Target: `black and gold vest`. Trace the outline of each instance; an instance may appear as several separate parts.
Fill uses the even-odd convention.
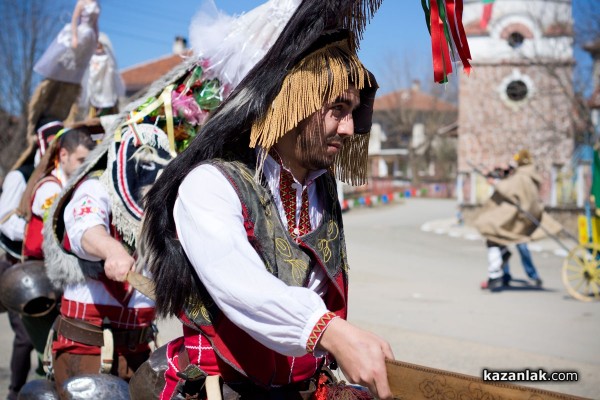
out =
[[[321,175],[315,182],[323,207],[323,216],[320,224],[311,232],[294,240],[282,222],[270,191],[254,180],[254,170],[239,162],[212,161],[212,165],[221,171],[237,193],[241,203],[245,229],[249,241],[264,263],[266,270],[288,285],[301,287],[306,286],[312,268],[323,268],[329,278],[329,285],[324,301],[328,309],[345,319],[347,314],[347,261],[341,215],[335,179],[328,173]],[[294,359],[274,352],[260,344],[226,318],[210,299],[205,289],[201,287],[202,300],[187,306],[181,318],[186,325],[200,331],[208,338],[219,358],[239,374],[248,377],[257,384],[268,385],[289,383],[290,375],[295,382],[310,378],[321,364],[311,353]],[[223,378],[227,381],[227,371],[222,371]]]

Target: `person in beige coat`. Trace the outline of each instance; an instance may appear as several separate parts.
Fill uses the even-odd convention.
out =
[[[538,226],[534,220],[541,221],[544,214],[543,207],[539,197],[539,188],[542,180],[536,171],[531,155],[528,150],[522,150],[514,156],[518,166],[514,173],[505,179],[496,182],[494,193],[486,203],[480,215],[475,222],[475,226],[485,238],[488,249],[488,282],[482,286],[493,291],[497,290],[508,282],[503,278],[503,266],[510,256],[507,245],[528,242]]]

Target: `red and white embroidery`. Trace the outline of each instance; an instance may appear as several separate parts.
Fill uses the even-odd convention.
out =
[[[321,336],[325,330],[331,320],[338,317],[335,313],[331,312],[327,312],[318,320],[310,334],[307,342],[306,349],[308,353],[313,353],[318,342]]]

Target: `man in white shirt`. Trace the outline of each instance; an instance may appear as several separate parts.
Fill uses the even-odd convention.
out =
[[[169,164],[146,197],[145,217],[142,235],[144,254],[156,285],[158,314],[178,316],[183,323],[184,336],[169,343],[166,350],[169,363],[161,398],[196,395],[198,376],[219,375],[227,388],[241,395],[284,396],[308,390],[319,379],[321,368],[335,359],[349,381],[367,386],[375,397],[391,398],[384,358],[394,358],[388,342],[345,321],[347,314],[347,262],[341,213],[333,174],[351,182],[361,182],[365,179],[368,137],[377,82],[356,57],[353,35],[343,28],[325,32],[328,1],[303,1],[270,52],[211,117],[189,149]],[[338,11],[339,22],[359,17],[352,13],[357,2],[346,2]],[[354,20],[352,24],[357,31],[363,22]],[[116,279],[124,279],[127,271],[120,271]]]
[[[25,215],[27,210],[20,210],[21,199],[26,190],[28,182],[41,158],[46,152],[51,141],[64,126],[60,121],[49,119],[42,119],[36,130],[36,136],[29,138],[30,144],[11,171],[5,176],[0,197],[0,245],[8,254],[10,263],[14,263],[21,259],[23,237],[27,220]],[[30,204],[24,204],[22,208],[28,208]]]
[[[61,246],[77,259],[76,269],[81,271],[89,267],[79,280],[63,276],[61,283],[64,287],[59,317],[56,324],[57,337],[52,346],[54,377],[57,390],[62,393],[64,383],[67,379],[84,374],[108,373],[128,381],[141,363],[147,360],[150,350],[148,343],[155,337],[152,323],[155,317],[154,302],[126,283],[113,280],[115,268],[131,269],[135,263],[133,244],[123,240],[113,219],[118,206],[101,178],[106,169],[106,157],[99,156],[106,149],[106,142],[100,152],[95,152],[83,169],[90,172],[80,174],[66,191],[57,208],[54,222],[59,219],[63,220],[65,237]],[[130,131],[122,137],[120,144],[112,142],[119,150],[131,147],[131,152],[143,147],[140,142],[135,146],[134,136]],[[105,338],[103,330],[110,330],[113,339],[114,353]],[[127,153],[124,167],[138,164],[138,160]],[[144,165],[155,174],[159,168],[148,160]],[[60,261],[54,261],[50,268],[52,273]],[[61,270],[68,276],[70,271]]]
[[[54,200],[58,195],[68,180],[84,161],[89,152],[95,145],[88,131],[82,128],[63,130],[56,135],[48,148],[47,152],[38,165],[32,177],[42,176],[37,182],[30,181],[21,201],[20,210],[26,207],[25,219],[28,220],[25,230],[23,241],[23,257],[30,260],[43,260],[44,256],[42,247],[43,241],[42,229],[48,212]],[[40,361],[46,345],[48,334],[59,312],[54,305],[47,313],[37,316],[22,315],[21,319],[37,353]]]
[[[26,215],[28,222],[24,236],[23,255],[26,259],[36,259],[40,260],[44,258],[42,247],[43,237],[42,232],[44,221],[54,200],[72,175],[84,161],[90,151],[94,148],[95,144],[91,137],[91,133],[82,128],[64,130],[56,136],[49,149],[49,153],[37,167],[37,171],[42,171],[42,177],[36,182],[28,183],[34,186],[30,193],[26,193],[21,203],[30,206]]]

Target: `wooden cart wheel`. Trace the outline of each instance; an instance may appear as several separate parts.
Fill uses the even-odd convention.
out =
[[[579,245],[570,251],[563,264],[562,275],[563,282],[567,289],[570,295],[579,300],[588,302],[596,300],[600,302],[600,244],[592,243]]]

